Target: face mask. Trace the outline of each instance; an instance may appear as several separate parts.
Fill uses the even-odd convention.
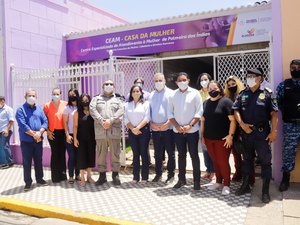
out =
[[[52,99],[53,101],[57,101],[60,100],[60,95],[52,95]]]
[[[90,103],[91,102],[83,102],[80,104],[84,107],[88,107]]]
[[[133,99],[137,101],[138,100],[140,99],[141,93],[137,93],[136,92],[132,93],[132,95]]]
[[[34,105],[36,102],[36,98],[34,97],[27,97],[26,102],[30,105]]]
[[[254,78],[246,78],[247,85],[251,88],[255,86],[256,84],[255,78],[256,80],[255,76]]]
[[[106,86],[105,84],[104,88],[104,92],[109,93],[113,92],[113,86],[112,85],[108,85]]]
[[[231,92],[233,94],[237,92],[237,84],[236,86],[228,87],[229,92]]]
[[[165,85],[163,82],[155,82],[155,89],[160,92],[160,91],[164,89]]]
[[[181,91],[182,89],[182,91],[188,88],[188,82],[186,81],[181,81],[177,83],[178,86]]]
[[[77,101],[77,96],[69,96],[69,101],[73,102],[76,101]]]
[[[211,96],[210,97],[216,98],[214,97],[217,97],[220,93],[220,91],[216,90],[213,90],[207,93]]]
[[[300,77],[300,71],[296,70],[292,70],[294,71],[291,71],[291,74],[292,78],[297,79],[299,79]]]
[[[208,80],[204,80],[200,82],[200,83],[203,88],[207,88],[209,81]]]

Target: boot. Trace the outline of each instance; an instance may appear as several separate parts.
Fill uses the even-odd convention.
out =
[[[268,178],[263,178],[262,194],[262,202],[265,203],[269,203],[270,201],[269,189],[270,179]]]
[[[112,172],[112,177],[114,186],[115,185],[121,185],[121,182],[120,181],[118,172]]]
[[[236,190],[235,195],[238,196],[243,195],[250,192],[251,190],[249,184],[249,182],[250,176],[245,176],[244,175],[242,184],[240,188]]]
[[[96,185],[102,185],[107,182],[106,176],[106,172],[100,172],[99,178],[98,179],[96,183]]]
[[[282,192],[288,190],[290,183],[289,185],[290,179],[290,172],[283,172],[283,175],[282,180],[279,187],[279,191]]]

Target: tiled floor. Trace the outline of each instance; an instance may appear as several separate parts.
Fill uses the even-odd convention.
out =
[[[144,223],[169,225],[174,224],[206,224],[243,224],[247,213],[247,207],[249,204],[251,195],[238,196],[233,195],[239,184],[232,183],[231,188],[232,195],[226,196],[222,196],[220,191],[213,191],[207,190],[208,182],[203,180],[201,181],[202,189],[194,192],[192,184],[192,177],[188,173],[188,185],[178,190],[172,188],[176,181],[172,184],[166,185],[162,182],[156,183],[149,182],[145,184],[131,184],[132,176],[129,171],[122,172],[120,177],[123,185],[116,187],[111,184],[111,173],[107,173],[109,182],[100,187],[93,184],[88,184],[84,187],[80,187],[78,183],[72,185],[64,182],[44,187],[36,187],[35,183],[32,190],[28,192],[23,192],[24,185],[23,178],[22,167],[16,166],[9,169],[0,171],[0,194],[4,197],[8,197],[54,206],[62,207],[80,212],[84,212],[112,217],[126,220],[139,221]],[[50,180],[50,171],[46,169],[44,171],[46,180]],[[94,175],[94,179],[97,179],[97,175]]]

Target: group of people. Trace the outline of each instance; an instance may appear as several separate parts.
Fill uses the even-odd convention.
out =
[[[266,203],[270,202],[269,187],[272,172],[271,163],[272,156],[270,144],[274,142],[277,135],[278,109],[277,102],[283,114],[283,127],[284,141],[282,154],[283,162],[283,177],[279,189],[284,192],[289,186],[290,172],[294,169],[296,152],[300,133],[300,98],[298,93],[300,89],[300,60],[293,60],[290,65],[291,77],[277,86],[277,97],[265,84],[263,71],[259,68],[246,70],[246,87],[237,76],[230,76],[226,79],[224,87],[207,73],[199,74],[200,91],[190,87],[190,79],[188,74],[184,72],[179,73],[176,78],[177,89],[173,91],[167,87],[164,74],[158,73],[153,76],[154,90],[150,93],[143,90],[143,80],[139,78],[135,80],[125,101],[115,90],[114,82],[110,80],[104,81],[101,93],[92,98],[87,94],[79,95],[78,90],[73,88],[68,91],[68,102],[61,99],[62,92],[59,88],[52,89],[52,100],[41,107],[36,104],[37,94],[34,89],[28,89],[25,94],[26,102],[16,110],[16,121],[18,122],[23,160],[25,191],[30,190],[32,182],[31,173],[31,164],[33,159],[37,185],[49,185],[43,178],[42,159],[42,152],[43,133],[46,132],[51,148],[51,179],[53,183],[68,180],[72,185],[77,179],[83,187],[87,182],[102,185],[107,182],[106,173],[107,169],[106,160],[109,151],[112,165],[112,180],[114,185],[119,185],[120,155],[121,125],[123,118],[128,130],[128,136],[133,155],[133,183],[148,182],[150,157],[149,152],[149,142],[152,136],[154,149],[155,167],[155,176],[151,182],[158,182],[162,180],[164,153],[168,155],[166,183],[173,182],[175,174],[175,145],[178,152],[178,182],[172,187],[176,189],[186,185],[186,157],[188,151],[191,157],[193,170],[193,190],[200,190],[200,172],[199,147],[203,150],[206,172],[202,177],[212,180],[215,175],[216,182],[207,187],[211,190],[222,190],[222,195],[230,195],[230,181],[243,181],[234,194],[242,195],[251,191],[250,186],[254,184],[254,161],[257,156],[261,166],[261,176],[263,180],[262,201]],[[14,164],[9,147],[9,138],[12,132],[13,116],[12,109],[5,104],[5,99],[0,96],[0,118],[1,138],[0,161],[1,166]],[[98,181],[92,179],[92,170],[95,166],[96,148],[99,174]],[[232,151],[235,165],[235,173],[231,179],[229,160]],[[66,165],[66,149],[68,154],[68,161]],[[241,142],[238,148],[237,142]],[[66,173],[68,168],[68,179]]]

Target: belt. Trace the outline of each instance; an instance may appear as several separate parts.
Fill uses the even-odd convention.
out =
[[[263,123],[255,125],[254,125],[251,127],[253,131],[258,130],[256,131],[263,132],[266,127],[267,123]]]

